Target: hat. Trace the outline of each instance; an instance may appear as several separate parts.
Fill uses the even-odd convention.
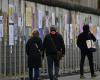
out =
[[[55,26],[51,26],[50,29],[50,31],[56,31],[56,27]]]
[[[89,32],[90,30],[89,29],[89,25],[87,24],[86,23],[83,27],[83,32]]]

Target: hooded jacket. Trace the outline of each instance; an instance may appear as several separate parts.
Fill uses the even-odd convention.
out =
[[[86,43],[86,40],[91,40],[96,41],[96,40],[95,36],[91,33],[89,29],[89,25],[84,25],[83,28],[83,32],[79,34],[78,38],[77,39],[77,45],[80,49],[82,52],[87,52],[88,50]]]

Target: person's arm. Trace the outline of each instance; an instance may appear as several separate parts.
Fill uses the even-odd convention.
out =
[[[29,47],[30,41],[30,39],[29,39],[26,44],[26,48],[25,46],[26,50],[26,54],[29,55],[29,51],[30,45]]]
[[[65,46],[64,41],[62,35],[60,35],[61,42],[62,52],[64,56],[65,54]]]
[[[84,48],[82,42],[83,42],[82,39],[83,39],[80,34],[77,39],[77,46],[81,49],[83,49]]]

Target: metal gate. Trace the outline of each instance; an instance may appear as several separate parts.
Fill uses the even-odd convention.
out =
[[[99,27],[100,25],[100,17],[95,15],[82,13],[80,12],[71,11],[56,7],[49,6],[45,5],[42,5],[37,3],[29,2],[22,0],[0,0],[0,33],[3,33],[1,34],[0,35],[0,79],[7,78],[11,79],[12,78],[16,79],[22,77],[24,78],[28,76],[27,59],[27,57],[25,51],[25,46],[27,39],[28,39],[33,28],[41,28],[41,31],[42,29],[44,36],[47,32],[46,31],[48,30],[50,25],[54,24],[58,26],[57,27],[58,30],[63,36],[66,48],[66,51],[65,56],[61,61],[60,70],[60,74],[68,73],[79,72],[80,51],[79,50],[76,45],[76,42],[77,36],[80,32],[80,26],[82,26],[80,19],[80,17],[83,23],[85,21],[84,17],[89,18],[87,17],[92,16],[95,21],[94,20],[92,24],[96,26],[94,27]],[[99,49],[100,42],[98,39],[97,43],[97,47],[98,49],[96,53],[94,53],[94,62],[95,70],[99,70],[100,68],[100,61],[99,56],[100,58]],[[46,55],[45,58],[43,61],[43,67],[39,70],[41,71],[41,75],[47,75],[47,64]],[[85,66],[85,70],[86,72],[89,71],[88,62],[86,58]],[[49,22],[47,27],[45,19],[47,16],[51,19],[48,20]],[[42,25],[40,25],[39,24],[39,20],[40,22],[42,18]],[[55,24],[53,21],[51,20],[55,20]],[[40,27],[38,26],[42,26],[42,28]],[[48,13],[48,15],[45,14]],[[30,15],[32,16],[27,16]],[[31,24],[30,22],[31,20]],[[33,25],[32,23],[33,21]],[[3,28],[2,26],[3,24]],[[31,18],[33,19],[30,19]],[[41,24],[41,21],[40,23]],[[42,36],[41,37],[42,39]]]

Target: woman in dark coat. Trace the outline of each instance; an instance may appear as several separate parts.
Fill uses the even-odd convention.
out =
[[[32,33],[32,34],[31,38],[27,41],[26,46],[26,52],[28,57],[28,61],[29,75],[29,80],[33,80],[33,67],[34,69],[35,74],[34,72],[35,75],[34,76],[34,80],[39,80],[39,75],[40,77],[39,70],[40,66],[41,68],[41,58],[42,44],[42,40],[40,39],[38,30],[34,30]]]

